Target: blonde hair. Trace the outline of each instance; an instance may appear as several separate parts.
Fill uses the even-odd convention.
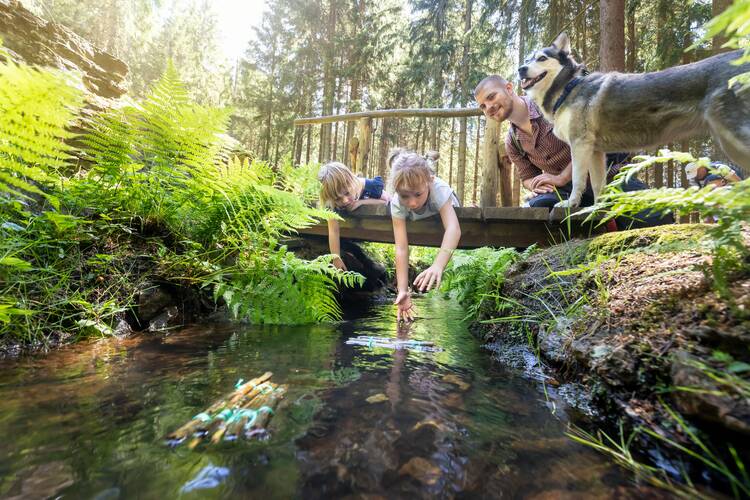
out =
[[[329,162],[321,167],[317,177],[321,185],[319,197],[320,197],[321,205],[330,208],[335,208],[337,200],[343,195],[348,192],[353,196],[358,195],[359,183],[357,177],[343,164],[339,162]]]
[[[430,184],[435,176],[434,165],[439,160],[439,153],[435,151],[429,151],[424,155],[420,155],[416,152],[397,147],[389,152],[388,163],[391,168],[391,191],[396,192],[407,190],[416,190]]]

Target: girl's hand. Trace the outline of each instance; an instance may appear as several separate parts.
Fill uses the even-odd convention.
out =
[[[348,270],[345,264],[342,259],[338,256],[335,256],[332,262],[334,266],[338,269],[342,271],[348,271]]]
[[[414,282],[414,286],[422,292],[430,290],[433,286],[437,289],[440,287],[443,270],[439,265],[434,265],[434,264],[417,276]]]
[[[409,291],[400,291],[394,303],[397,307],[397,322],[406,321],[414,321],[414,311]]]

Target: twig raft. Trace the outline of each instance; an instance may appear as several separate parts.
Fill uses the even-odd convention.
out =
[[[266,373],[246,383],[238,382],[235,390],[219,400],[172,433],[166,436],[167,443],[176,446],[191,438],[188,448],[193,449],[206,439],[215,444],[223,440],[235,440],[238,436],[252,437],[247,431],[258,428],[263,431],[278,403],[286,392],[286,386],[279,386],[269,381],[272,374]]]
[[[398,339],[389,337],[367,336],[359,336],[347,340],[345,344],[352,345],[357,345],[366,346],[372,348],[376,347],[392,349],[406,349],[424,352],[439,352],[443,350],[439,347],[435,347],[433,342],[407,339]]]

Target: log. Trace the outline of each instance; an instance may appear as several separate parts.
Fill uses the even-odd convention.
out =
[[[364,118],[390,118],[397,117],[401,118],[414,117],[438,117],[447,118],[471,116],[478,116],[484,114],[479,108],[457,108],[453,109],[437,108],[425,108],[423,109],[391,109],[367,111],[336,115],[329,115],[317,117],[307,117],[294,120],[294,126],[330,123],[340,121],[355,121]]]

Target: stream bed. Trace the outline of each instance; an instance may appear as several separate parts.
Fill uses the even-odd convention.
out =
[[[133,498],[320,498],[342,497],[429,498],[631,498],[639,495],[628,474],[592,450],[565,436],[569,415],[565,406],[555,402],[539,383],[494,363],[461,321],[462,308],[437,296],[416,300],[420,320],[399,330],[390,303],[364,305],[339,324],[295,327],[258,327],[229,323],[200,324],[154,336],[86,341],[45,355],[0,361],[0,498],[88,498],[102,500]],[[225,442],[189,450],[187,446],[168,447],[163,438],[233,388],[238,379],[250,379],[266,371],[273,372],[273,382],[288,384],[289,390],[271,420],[265,440]],[[346,340],[363,334],[433,342],[438,352],[346,344]]]

